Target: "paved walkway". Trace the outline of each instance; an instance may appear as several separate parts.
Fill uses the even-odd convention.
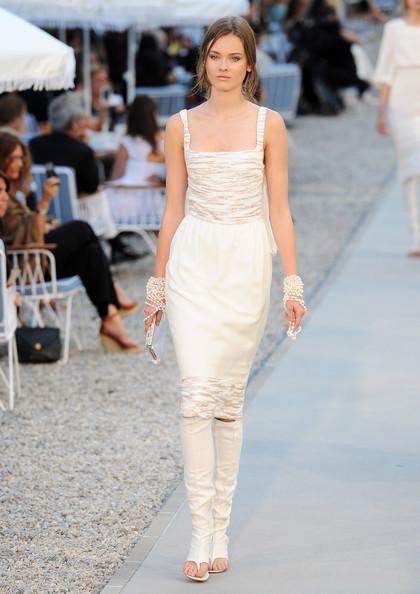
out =
[[[212,594],[420,594],[420,261],[406,258],[407,237],[404,204],[394,181],[372,216],[339,266],[340,270],[330,279],[296,343],[285,344],[271,359],[264,380],[246,411],[245,441],[232,522],[231,549],[231,569],[227,574],[215,575],[204,585],[187,582],[180,573],[189,538],[189,519],[185,503],[178,507],[184,493],[180,487],[102,594],[183,594],[196,587]],[[155,539],[162,526],[166,526],[160,538]],[[152,551],[140,562],[152,545]]]

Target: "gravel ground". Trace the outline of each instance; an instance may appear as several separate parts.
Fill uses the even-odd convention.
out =
[[[0,453],[0,594],[93,594],[99,592],[113,574],[180,480],[182,472],[178,427],[177,373],[173,349],[169,346],[165,363],[158,367],[153,366],[145,355],[103,355],[97,337],[98,321],[92,319],[87,328],[87,345],[82,352],[72,351],[68,366],[22,366],[24,396],[16,404],[15,411],[3,413],[0,419],[1,440]],[[290,179],[290,201],[297,229],[300,270],[306,285],[308,301],[351,237],[354,229],[369,209],[393,164],[391,145],[374,133],[375,106],[366,103],[336,118],[301,117],[291,130]],[[255,361],[254,374],[284,336],[280,324],[282,271],[276,259],[270,321]],[[148,257],[131,266],[119,266],[116,276],[132,297],[144,299],[145,281],[152,271],[153,259]],[[141,316],[128,320],[132,335],[143,335]]]

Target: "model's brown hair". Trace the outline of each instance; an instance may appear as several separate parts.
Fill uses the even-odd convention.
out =
[[[200,53],[197,65],[197,77],[195,89],[207,98],[210,96],[211,85],[206,73],[206,64],[209,52],[216,41],[225,35],[232,34],[238,37],[243,43],[247,64],[251,68],[251,72],[247,71],[242,86],[243,94],[251,101],[255,102],[257,93],[259,88],[259,78],[256,65],[256,43],[254,33],[247,21],[241,17],[224,17],[216,21],[207,29],[201,45]]]
[[[0,131],[0,170],[7,172],[12,152],[19,146],[22,148],[23,156],[23,166],[18,180],[9,180],[10,184],[10,193],[14,196],[16,192],[21,191],[26,195],[30,192],[32,179],[31,170],[32,160],[27,146],[15,133],[4,131]]]

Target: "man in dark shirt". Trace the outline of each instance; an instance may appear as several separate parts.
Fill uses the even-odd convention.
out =
[[[99,183],[98,171],[93,150],[84,142],[80,140],[84,133],[83,122],[84,116],[79,98],[73,93],[66,93],[53,100],[49,107],[49,116],[53,132],[47,135],[37,136],[30,141],[29,146],[34,162],[38,164],[44,164],[51,161],[56,165],[72,167],[75,171],[77,188],[79,196],[95,193],[98,189]]]
[[[53,130],[52,134],[37,136],[30,141],[29,146],[34,163],[41,164],[51,162],[55,165],[60,165],[74,168],[78,195],[81,197],[96,193],[100,182],[94,152],[86,143],[81,140],[85,132],[83,122],[85,118],[80,99],[75,93],[68,92],[57,97],[51,102],[48,110],[50,123]],[[112,261],[116,263],[124,260],[136,259],[141,255],[124,243],[118,235],[108,240],[112,249]]]

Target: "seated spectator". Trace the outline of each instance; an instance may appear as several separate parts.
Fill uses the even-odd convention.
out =
[[[193,45],[191,37],[187,35],[183,35],[180,40],[180,47],[176,58],[179,65],[181,66],[188,72],[195,75],[199,52],[198,47]]]
[[[48,131],[48,105],[57,93],[57,92],[52,91],[28,89],[24,91],[19,92],[19,96],[24,100],[28,112],[41,132]]]
[[[156,37],[151,33],[143,33],[140,42],[136,60],[136,82],[137,86],[143,86],[150,87],[167,85],[175,82],[175,78],[171,71],[172,69],[171,64],[168,58],[160,48]]]
[[[80,138],[85,134],[85,116],[82,110],[80,99],[76,93],[67,93],[61,95],[52,101],[49,107],[49,118],[53,132],[47,135],[43,135],[32,139],[28,145],[35,163],[44,164],[48,162],[73,168],[75,172],[78,195],[80,199],[96,193],[100,190],[98,171],[93,150],[84,142]],[[114,262],[139,258],[139,254],[129,246],[124,244],[118,235],[109,214],[110,219],[108,232],[105,237],[110,243],[112,250],[112,258]]]
[[[72,167],[75,172],[78,195],[82,197],[96,192],[99,185],[99,178],[98,171],[93,150],[87,144],[81,140],[86,134],[86,121],[79,97],[74,93],[65,93],[54,99],[49,105],[49,119],[52,129],[52,133],[36,137],[30,141],[29,146],[34,162],[41,164],[52,161],[56,165]]]
[[[313,112],[329,115],[333,115],[339,113],[343,107],[339,92],[342,88],[353,87],[357,88],[360,96],[369,88],[369,83],[358,78],[354,59],[351,49],[351,42],[347,34],[343,30],[334,10],[325,0],[291,0],[286,18],[285,29],[294,47],[288,60],[298,62],[302,70],[302,93],[299,104],[299,112],[304,113]]]
[[[252,28],[254,32],[256,41],[256,60],[258,71],[261,72],[271,69],[269,68],[275,63],[272,57],[261,47],[262,37],[263,32],[261,26],[254,23],[251,24]]]
[[[80,277],[89,298],[97,310],[102,321],[100,331],[103,347],[107,351],[139,352],[143,347],[131,341],[120,316],[136,313],[140,304],[129,300],[122,289],[115,284],[112,278],[107,260],[98,239],[89,225],[85,222],[76,220],[51,229],[46,214],[58,188],[58,178],[51,177],[44,187],[44,192],[38,204],[37,212],[30,211],[17,197],[18,191],[25,191],[24,180],[30,170],[29,156],[24,143],[16,135],[0,131],[0,168],[10,180],[10,202],[1,222],[2,237],[7,245],[23,245],[31,243],[51,243],[57,246],[52,250],[55,256],[57,277],[61,278],[76,275]]]
[[[125,185],[163,184],[165,176],[165,170],[162,135],[159,129],[156,117],[156,105],[152,98],[142,95],[136,97],[128,109],[127,133],[122,139],[118,151],[112,174],[112,179],[117,180],[119,184]]]
[[[91,104],[92,112],[92,117],[88,119],[88,124],[89,128],[98,131],[106,129],[112,130],[116,124],[121,123],[125,112],[125,108],[123,96],[113,93],[111,82],[109,78],[108,69],[105,65],[100,64],[92,66],[91,73],[91,86],[92,100]]]
[[[0,137],[2,141],[0,145],[0,168],[9,175],[10,190],[12,195],[17,197],[20,201],[33,211],[37,210],[37,197],[33,188],[31,172],[31,161],[27,145],[11,130],[3,128],[0,132]],[[58,181],[56,177],[46,179],[42,191],[41,200],[45,203],[50,202],[57,192],[57,183]]]
[[[27,131],[26,116],[27,111],[25,101],[20,96],[15,93],[5,93],[0,96],[0,127],[10,128],[19,134],[25,134]]]

